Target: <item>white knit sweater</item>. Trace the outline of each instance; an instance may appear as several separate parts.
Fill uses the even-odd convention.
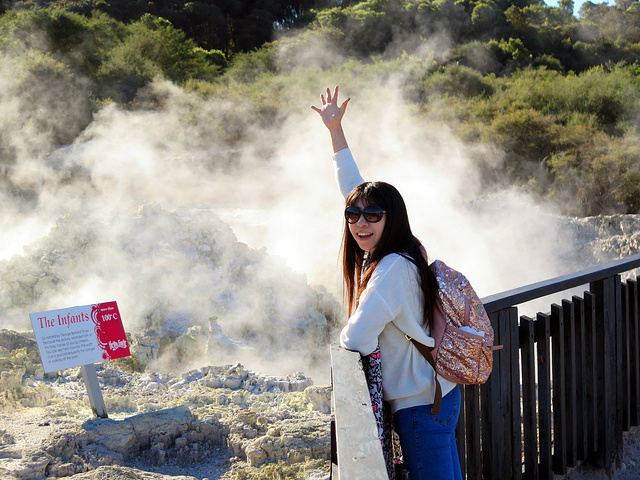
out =
[[[340,345],[347,349],[357,351],[364,355],[371,354],[379,343],[381,354],[383,393],[384,399],[390,403],[393,412],[405,408],[433,403],[435,392],[434,371],[417,349],[405,337],[405,333],[425,345],[434,346],[434,341],[422,326],[423,298],[416,266],[400,255],[390,253],[380,261],[360,298],[358,307],[349,319],[340,336]],[[363,182],[349,148],[336,153],[333,158],[336,176],[341,193],[345,196],[356,186]],[[443,396],[450,392],[456,384],[439,377]]]

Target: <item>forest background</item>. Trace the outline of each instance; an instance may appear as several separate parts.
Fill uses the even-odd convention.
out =
[[[53,147],[73,143],[102,108],[115,104],[126,110],[153,110],[163,99],[138,95],[153,82],[164,79],[205,100],[216,97],[232,103],[241,99],[243,107],[224,111],[225,121],[215,123],[215,141],[232,151],[252,134],[243,117],[249,116],[261,128],[275,131],[304,97],[311,103],[326,84],[319,84],[320,72],[351,85],[363,84],[365,79],[401,77],[399,88],[413,115],[446,124],[461,141],[470,145],[491,145],[490,149],[475,148],[469,154],[481,173],[483,187],[489,190],[510,184],[558,206],[565,215],[640,212],[640,1],[618,0],[615,5],[583,3],[576,16],[572,0],[562,0],[553,8],[537,0],[374,0],[365,2],[328,0],[171,0],[1,0],[0,5],[0,72],[12,72],[11,87],[0,93],[3,97],[24,96],[43,100],[0,119],[0,163],[10,165],[28,149],[33,158],[45,158]],[[32,128],[49,132],[48,142],[16,147],[11,138],[16,126],[24,130]],[[74,115],[51,116],[50,111],[74,111]],[[332,45],[320,55],[317,45]],[[43,95],[49,88],[55,88],[55,95]]]

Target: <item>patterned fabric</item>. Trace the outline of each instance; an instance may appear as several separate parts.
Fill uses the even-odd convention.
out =
[[[383,400],[382,391],[382,377],[380,351],[379,345],[369,356],[362,356],[363,369],[367,380],[373,412],[375,417],[387,469],[388,475],[390,480],[399,480],[404,478],[404,473],[402,463],[402,455],[399,438],[393,428],[392,413],[389,404]]]

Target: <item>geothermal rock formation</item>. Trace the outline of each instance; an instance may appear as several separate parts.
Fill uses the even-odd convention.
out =
[[[96,365],[109,417],[105,419],[92,418],[79,368],[45,375],[41,369],[36,343],[27,335],[3,329],[0,333],[0,359],[2,366],[0,383],[0,478],[36,479],[46,477],[107,478],[99,475],[113,475],[125,478],[161,478],[127,472],[124,467],[140,472],[155,471],[182,473],[195,478],[236,478],[237,471],[249,472],[244,478],[261,478],[261,469],[268,468],[305,472],[317,478],[326,478],[329,466],[330,450],[329,422],[330,386],[314,386],[303,373],[279,377],[262,375],[246,370],[242,365],[208,366],[181,375],[131,372],[132,359]]]

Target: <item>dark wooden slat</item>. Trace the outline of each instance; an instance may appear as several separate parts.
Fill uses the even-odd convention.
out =
[[[620,372],[622,360],[620,344],[621,338],[618,320],[621,316],[620,287],[620,276],[615,276],[604,279],[605,291],[604,303],[605,307],[603,316],[604,324],[604,356],[605,388],[604,435],[602,439],[605,445],[600,447],[598,456],[602,467],[609,468],[613,465],[617,451],[617,446],[622,444],[622,434],[621,415],[617,414],[618,405],[617,400],[622,388]]]
[[[502,363],[498,354],[494,360],[493,370],[488,380],[480,387],[481,395],[482,430],[482,439],[483,443],[489,441],[489,445],[504,445],[504,424],[502,414],[501,397],[502,387]],[[502,478],[504,458],[500,449],[490,448],[482,448],[483,468],[483,477],[486,478],[498,479]],[[499,312],[489,315],[498,339],[500,334],[499,316]]]
[[[624,429],[623,420],[623,416],[620,411],[622,401],[623,381],[623,365],[624,361],[623,356],[623,330],[622,325],[623,317],[622,294],[622,284],[620,275],[616,275],[611,278],[614,297],[612,300],[612,305],[614,309],[613,314],[611,329],[615,339],[612,345],[616,363],[610,371],[611,377],[615,383],[616,389],[611,398],[612,402],[611,405],[614,410],[611,414],[611,420],[613,423],[613,435],[614,444],[612,445],[611,462],[616,462],[616,457],[623,445],[623,435]]]
[[[630,351],[630,324],[629,289],[627,283],[622,283],[621,288],[622,316],[621,319],[621,350],[622,364],[621,369],[622,391],[619,399],[622,417],[622,431],[628,431],[630,427],[630,412],[631,408],[630,401],[630,392],[631,388],[630,379],[630,360],[631,356]]]
[[[466,428],[467,434],[466,439],[467,461],[466,469],[467,471],[467,480],[482,480],[481,430],[481,421],[480,406],[479,402],[480,398],[480,387],[476,385],[465,386],[465,398]]]
[[[588,444],[588,425],[589,411],[587,407],[587,388],[586,376],[590,374],[587,364],[587,355],[585,317],[585,302],[581,297],[573,296],[572,301],[575,310],[576,342],[576,373],[577,377],[576,384],[576,421],[577,428],[576,435],[577,457],[580,461],[586,459],[589,451]]]
[[[502,380],[499,392],[499,409],[497,413],[500,417],[502,425],[499,433],[494,431],[494,437],[496,441],[495,445],[503,445],[504,448],[500,455],[500,460],[498,466],[501,478],[505,480],[510,480],[512,476],[511,460],[513,456],[513,446],[511,440],[513,436],[511,420],[512,416],[513,406],[511,399],[511,390],[509,387],[511,383],[511,362],[509,338],[510,338],[509,309],[499,311],[498,322],[498,333],[496,344],[503,345],[503,348],[494,352],[494,365],[499,363],[500,371],[500,375]]]
[[[524,473],[523,478],[530,480],[536,480],[539,478],[538,459],[538,443],[537,439],[538,435],[536,411],[535,344],[535,323],[533,319],[525,316],[521,316],[520,321],[520,340],[522,381],[523,425],[524,441],[523,439],[524,459]]]
[[[616,338],[614,316],[615,303],[614,298],[615,290],[612,277],[592,283],[590,290],[596,294],[596,347],[595,364],[597,387],[596,406],[598,410],[597,426],[598,448],[595,453],[594,460],[597,466],[604,468],[610,468],[612,463],[615,440],[615,400],[617,385],[612,369],[617,367],[615,344]]]
[[[566,448],[566,376],[564,328],[564,322],[563,311],[559,304],[551,304],[550,327],[552,350],[552,401],[553,423],[553,471],[557,474],[565,474],[567,469]]]
[[[536,334],[538,379],[538,404],[539,426],[540,472],[540,478],[545,479],[552,479],[552,442],[551,444],[552,433],[551,390],[550,392],[551,380],[550,326],[550,319],[549,315],[538,313]]]
[[[631,343],[630,347],[631,355],[631,367],[630,371],[631,383],[630,401],[632,406],[631,411],[631,424],[637,427],[640,423],[640,333],[639,312],[638,281],[628,281],[629,288],[631,313],[630,318],[630,335]]]
[[[564,344],[566,395],[565,393],[566,434],[566,462],[568,467],[574,467],[577,463],[577,394],[576,383],[577,379],[576,350],[576,327],[575,306],[573,302],[567,300],[563,300],[562,305],[564,324]]]
[[[331,445],[331,452],[330,454],[331,458],[331,463],[336,466],[338,461],[337,452],[337,439],[335,423],[335,419],[332,414],[330,425]],[[335,403],[332,397],[332,405],[336,404]],[[333,391],[332,394],[333,397]]]
[[[466,478],[466,466],[467,462],[466,457],[466,450],[465,446],[466,442],[466,408],[465,404],[466,390],[465,386],[461,385],[459,386],[461,397],[461,409],[460,414],[456,428],[456,440],[459,458],[461,466],[462,478]]]
[[[520,480],[522,477],[522,444],[521,387],[519,363],[519,343],[518,310],[516,307],[511,307],[508,311],[509,339],[504,341],[504,346],[509,345],[510,370],[511,376],[510,382],[511,386],[511,441],[512,447],[511,466],[511,478],[515,480]],[[503,355],[508,356],[504,352]]]
[[[587,428],[588,456],[590,456],[598,450],[598,445],[597,424],[598,420],[597,401],[597,386],[598,388],[596,366],[597,361],[596,344],[596,299],[594,294],[590,292],[585,292],[585,326],[586,340],[585,344],[586,350],[587,370],[584,376],[585,387],[587,395]]]

